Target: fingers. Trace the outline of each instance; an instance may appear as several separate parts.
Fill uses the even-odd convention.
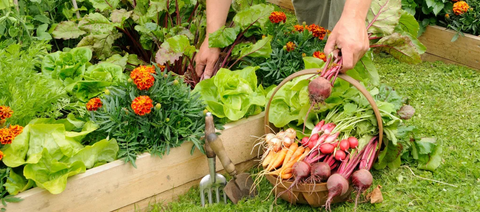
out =
[[[207,63],[207,64],[204,71],[204,79],[209,79],[213,75],[214,67],[214,66],[216,62],[216,60],[209,60]]]
[[[348,70],[353,69],[354,65],[355,65],[356,61],[354,61],[354,53],[350,47],[346,47],[348,48],[344,48],[341,50],[342,56],[342,69],[339,71],[342,73],[346,73]]]
[[[199,78],[202,74],[205,68],[205,65],[201,63],[203,62],[197,61],[196,61],[195,71],[198,77],[199,75]]]

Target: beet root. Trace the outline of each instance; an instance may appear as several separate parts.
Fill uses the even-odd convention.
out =
[[[325,204],[325,209],[331,212],[330,205],[334,197],[343,195],[347,192],[349,188],[349,184],[347,180],[342,175],[338,174],[333,174],[328,178],[327,182],[328,194],[328,198]]]
[[[312,103],[315,103],[322,102],[330,96],[332,90],[332,86],[330,82],[331,81],[329,81],[323,77],[317,77],[309,83],[308,88],[309,93],[309,97]]]
[[[319,163],[314,163],[311,167],[311,177],[312,181],[319,182],[323,182],[327,180],[330,177],[331,173],[331,169],[329,165],[327,163],[323,162],[317,162]]]
[[[360,194],[371,186],[373,182],[373,177],[369,171],[365,169],[361,169],[354,172],[351,177],[352,183],[354,187],[357,191],[357,193],[355,201],[355,205],[354,210],[356,211],[358,200]]]

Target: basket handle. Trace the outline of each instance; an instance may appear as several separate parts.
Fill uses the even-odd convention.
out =
[[[379,131],[379,148],[382,144],[383,134],[383,124],[380,112],[371,94],[367,91],[365,87],[361,85],[358,81],[351,77],[345,74],[339,74],[338,77],[348,82],[359,90],[366,98],[371,105],[374,112],[376,118]],[[295,78],[305,75],[309,75],[318,74],[318,69],[307,69],[294,73],[286,78],[276,87],[271,96],[266,106],[265,112],[264,125],[265,134],[270,133],[271,131],[269,120],[269,112],[271,103],[275,95],[280,88],[285,84]]]

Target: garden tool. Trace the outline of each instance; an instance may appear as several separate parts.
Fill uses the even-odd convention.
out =
[[[201,179],[199,187],[200,189],[201,203],[203,208],[205,205],[205,195],[207,192],[209,204],[213,204],[212,195],[212,190],[215,190],[216,194],[216,202],[219,203],[221,202],[220,193],[226,185],[227,183],[226,179],[223,175],[216,173],[216,156],[212,149],[210,148],[209,144],[205,140],[205,149],[207,157],[209,169],[209,174],[205,176]],[[215,130],[212,113],[207,113],[205,119],[205,136],[211,133],[215,134]],[[226,205],[226,196],[225,192],[221,192],[223,193],[223,201]]]
[[[224,189],[224,191],[231,201],[235,204],[240,200],[245,197],[253,197],[257,195],[257,191],[255,187],[252,188],[253,182],[254,182],[249,173],[243,173],[237,174],[235,166],[231,161],[227,154],[223,145],[222,139],[214,133],[211,133],[206,136],[206,141],[212,149],[218,156],[225,170],[232,176],[232,180],[229,181]]]

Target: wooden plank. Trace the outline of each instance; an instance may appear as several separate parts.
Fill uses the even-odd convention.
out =
[[[427,53],[439,57],[435,59],[437,59],[442,58],[452,61],[456,63],[471,67],[476,69],[480,69],[480,37],[467,34],[466,33],[464,37],[460,36],[455,42],[451,42],[451,40],[456,33],[455,31],[446,29],[442,27],[436,26],[428,26],[425,32],[419,39],[427,48]],[[430,57],[429,59],[434,59],[434,57]]]
[[[129,212],[144,211],[148,211],[148,208],[155,204],[159,204],[166,205],[171,202],[178,200],[178,196],[185,193],[191,189],[189,188],[199,185],[200,179],[198,179],[177,187],[171,189],[156,195],[137,202],[135,203],[119,209],[115,212]],[[253,159],[248,161],[236,164],[236,168],[238,173],[246,172],[256,165],[258,165],[258,159]],[[227,176],[226,172],[223,170],[219,172],[225,176]]]
[[[193,144],[186,143],[171,150],[169,155],[160,158],[147,153],[139,156],[136,162],[137,168],[118,160],[89,170],[83,174],[77,175],[69,179],[65,191],[58,195],[54,195],[45,190],[39,188],[35,188],[17,195],[24,201],[8,204],[7,211],[16,212],[34,211],[39,212],[74,211],[114,211],[150,197],[163,193],[193,181],[200,179],[208,173],[208,165],[205,155],[196,150],[193,155],[189,153]],[[221,135],[228,154],[235,164],[254,159],[257,154],[251,154],[256,138],[264,134],[263,129],[264,113],[227,125]],[[217,170],[224,169],[217,159]]]
[[[429,53],[426,53],[422,54],[422,60],[425,61],[435,62],[436,61],[441,61],[445,63],[459,65],[466,66],[464,65],[459,63],[448,59],[446,58],[440,57]],[[472,68],[474,67],[469,67]]]
[[[267,2],[274,4],[275,4],[286,9],[292,10],[293,12],[294,8],[293,4],[291,0],[267,0]]]

